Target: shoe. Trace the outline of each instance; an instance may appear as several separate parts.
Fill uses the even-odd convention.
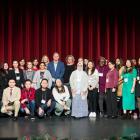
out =
[[[110,115],[106,115],[105,118],[109,118],[108,119],[113,117]]]
[[[105,113],[104,118],[109,118],[110,116],[106,114]]]
[[[104,113],[102,112],[100,112],[100,118],[103,118],[104,117]]]
[[[131,118],[131,113],[128,113],[127,115],[127,119],[131,119],[132,117]]]
[[[31,114],[30,118],[33,122],[35,119],[36,118],[32,115]]]
[[[17,121],[18,119],[19,118],[14,116],[13,119],[13,121]]]
[[[113,116],[110,118],[114,119],[118,117],[117,116]]]
[[[122,118],[123,120],[127,119],[127,114],[123,114]]]
[[[96,118],[94,117],[96,117],[96,113],[94,112],[92,112],[92,117]]]
[[[89,115],[89,117],[92,117],[92,111]]]

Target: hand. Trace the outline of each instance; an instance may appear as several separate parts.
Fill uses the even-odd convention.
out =
[[[132,86],[131,93],[134,93],[134,88]]]
[[[70,90],[73,91],[71,92],[75,94],[76,92],[76,90],[75,89]]]
[[[51,99],[47,102],[47,106],[50,107],[51,105]]]
[[[63,100],[62,102],[62,106],[65,106],[65,102]]]
[[[21,102],[21,104],[23,104],[27,101],[29,100],[27,99],[23,99]]]
[[[66,105],[64,105],[64,109],[66,110],[70,110],[70,108]]]
[[[114,88],[113,87],[112,92],[115,92],[116,90],[116,88]]]

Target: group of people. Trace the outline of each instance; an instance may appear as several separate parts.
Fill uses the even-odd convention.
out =
[[[66,56],[66,65],[61,61],[59,55],[56,51],[53,55],[53,61],[49,62],[49,59],[47,55],[43,56],[40,64],[37,59],[34,59],[33,62],[27,62],[23,59],[19,62],[14,59],[12,67],[10,69],[8,63],[4,63],[1,67],[0,72],[0,97],[1,113],[6,114],[16,120],[18,119],[19,113],[23,113],[25,116],[25,118],[29,118],[34,119],[36,114],[39,118],[43,118],[46,116],[50,116],[54,114],[57,116],[65,115],[66,116],[71,116],[76,118],[91,117],[95,118],[98,114],[99,117],[114,118],[121,117],[124,119],[131,118],[135,115],[140,118],[140,58],[137,63],[136,59],[129,60],[128,59],[124,65],[121,58],[117,58],[115,61],[111,60],[107,61],[104,57],[100,57],[97,65],[91,60],[79,58],[77,63],[75,65],[75,58],[71,55]]]

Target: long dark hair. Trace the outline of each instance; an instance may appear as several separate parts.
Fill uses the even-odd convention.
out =
[[[55,89],[56,89],[58,93],[64,93],[65,91],[65,89],[63,83],[62,83],[61,87],[61,91],[59,88],[56,84],[56,80],[55,82]],[[58,79],[57,78],[57,80],[58,80]],[[60,79],[59,78],[59,80],[60,80]]]
[[[132,73],[133,69],[133,65],[131,60],[129,60],[129,59],[125,62],[130,61],[131,64],[131,66],[129,70],[127,66],[124,67],[124,73]]]
[[[0,64],[0,76],[4,77],[5,75],[6,77],[6,73],[4,69],[2,64]]]
[[[93,61],[91,60],[89,60],[87,64],[87,71],[86,69],[87,75],[89,70],[88,64],[91,62],[93,65],[93,67],[91,71],[91,75],[94,73],[95,69],[95,65]]]
[[[116,58],[119,59],[120,63],[119,65],[116,65],[116,70],[117,68],[118,72],[123,65],[123,61],[122,58]]]

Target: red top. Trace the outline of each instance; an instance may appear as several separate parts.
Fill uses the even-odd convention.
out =
[[[37,68],[32,68],[33,72],[34,71],[40,70]]]
[[[106,88],[116,88],[118,84],[118,80],[119,76],[118,71],[114,68],[111,72],[111,70],[107,73],[106,78]]]
[[[19,101],[25,100],[23,99],[28,99],[28,101],[36,100],[35,99],[35,89],[33,88],[31,88],[28,90],[24,88],[23,90],[22,88],[21,95],[21,100]],[[26,107],[26,103],[20,105],[22,106],[20,107],[25,108]]]

